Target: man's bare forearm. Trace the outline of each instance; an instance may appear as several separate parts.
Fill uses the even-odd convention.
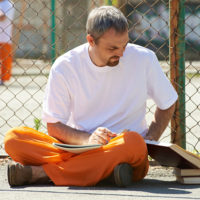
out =
[[[86,132],[78,130],[77,130],[59,122],[55,123],[47,123],[48,134],[53,137],[59,140],[64,143],[73,144],[79,144],[79,145],[83,144],[87,144],[90,134]]]
[[[174,113],[175,108],[175,104],[174,103],[171,107],[165,110],[160,110],[162,109],[157,108],[154,116],[154,119],[151,124],[149,128],[149,130],[145,138],[146,139],[154,140],[158,140],[166,128],[168,124]]]

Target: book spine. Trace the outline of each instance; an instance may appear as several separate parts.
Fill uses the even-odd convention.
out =
[[[196,176],[200,176],[200,169],[186,169],[174,168],[174,172],[172,172],[176,175],[174,176],[180,176],[181,177],[182,176],[184,177],[187,176],[185,177],[189,176],[187,177]]]
[[[200,184],[200,177],[176,177],[176,181],[182,184]]]

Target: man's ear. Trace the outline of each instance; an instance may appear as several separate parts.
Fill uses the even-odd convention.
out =
[[[86,38],[88,42],[90,45],[91,46],[93,47],[95,44],[94,38],[89,34],[87,34]]]

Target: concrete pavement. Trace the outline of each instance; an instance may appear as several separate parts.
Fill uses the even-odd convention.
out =
[[[100,200],[98,199],[107,200],[116,200],[121,199],[125,200],[129,199],[140,200],[153,200],[160,199],[167,200],[180,199],[195,200],[200,199],[200,185],[183,185],[176,182],[173,173],[172,174],[173,169],[157,166],[151,166],[148,174],[145,179],[137,183],[133,183],[131,187],[125,188],[121,188],[115,187],[111,185],[100,184],[94,187],[71,187],[47,185],[42,185],[38,186],[34,185],[19,187],[10,188],[7,181],[7,162],[0,162],[0,199],[5,200],[32,200],[36,199],[49,200],[64,199],[77,200]]]

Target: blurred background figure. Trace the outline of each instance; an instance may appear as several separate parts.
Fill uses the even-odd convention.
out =
[[[7,0],[0,0],[0,85],[2,85],[4,81],[5,81],[9,80],[11,76],[12,60],[12,27],[13,25],[12,24],[14,13],[13,3],[11,1]]]

